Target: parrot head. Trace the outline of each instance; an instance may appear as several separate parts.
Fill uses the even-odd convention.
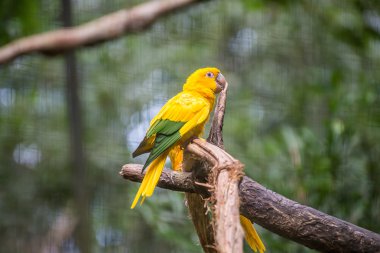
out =
[[[190,75],[184,85],[183,90],[193,90],[204,93],[211,93],[216,94],[222,91],[226,85],[226,81],[224,77],[221,73],[219,69],[211,67],[202,68],[197,70]]]

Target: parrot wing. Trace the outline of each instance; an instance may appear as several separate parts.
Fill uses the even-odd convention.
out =
[[[149,152],[153,151],[158,152],[153,149],[155,146],[158,147],[160,142],[161,143],[160,147],[164,148],[165,145],[162,143],[169,143],[173,140],[177,139],[178,141],[178,137],[176,134],[179,130],[185,123],[180,121],[177,122],[175,121],[159,119],[159,120],[155,121],[153,125],[151,126],[143,140],[138,147],[132,154],[133,157]],[[169,137],[164,139],[164,136]]]
[[[139,145],[136,150],[132,153],[132,157],[134,158],[142,154],[150,152],[152,149],[154,144],[155,136],[150,136],[152,137],[148,138],[145,136],[143,140]]]
[[[157,115],[151,122],[151,125],[146,134],[145,138],[133,154],[135,156],[150,151],[150,154],[143,168],[144,170],[153,161],[172,146],[184,137],[184,135],[207,120],[210,112],[210,105],[203,99],[184,92],[181,92],[166,103]]]
[[[160,120],[158,124],[157,123],[157,127],[163,127],[163,129],[156,133],[156,136],[154,144],[149,156],[143,167],[143,170],[154,160],[158,157],[166,150],[169,148],[179,140],[180,140],[181,136],[179,132],[180,128],[186,123],[184,122],[176,122],[168,120]]]

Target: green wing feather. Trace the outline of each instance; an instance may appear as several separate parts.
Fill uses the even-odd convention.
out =
[[[166,119],[164,120],[159,120],[151,127],[147,133],[146,137],[148,138],[155,134],[156,134],[154,145],[146,162],[143,167],[143,171],[147,167],[148,167],[150,163],[163,153],[174,144],[181,138],[179,131],[186,122],[179,122],[171,121]]]
[[[165,120],[161,119],[161,120],[156,121],[152,127],[149,130],[146,135],[147,138],[150,138],[153,134],[157,134],[170,135],[179,130],[186,122],[181,122],[173,121],[166,119]]]
[[[154,141],[154,137],[156,136],[152,136],[149,138],[145,137],[143,140],[132,154],[133,159],[134,158],[140,155],[151,151],[153,147]]]

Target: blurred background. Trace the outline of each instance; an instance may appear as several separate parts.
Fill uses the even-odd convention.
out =
[[[123,180],[118,173],[124,163],[143,163],[145,158],[131,159],[131,153],[143,137],[150,120],[165,102],[180,90],[187,76],[197,68],[208,66],[218,66],[230,84],[224,132],[226,150],[246,165],[245,173],[268,188],[296,201],[379,233],[380,225],[380,2],[361,0],[303,0],[299,1],[277,0],[205,1],[161,19],[147,30],[70,54],[49,58],[38,55],[24,56],[0,68],[0,252],[202,252],[184,204],[184,194],[160,189],[140,207],[130,211],[130,205],[139,185]],[[144,2],[135,0],[73,0],[71,20],[62,15],[68,7],[59,1],[37,0],[0,0],[0,46],[24,36],[60,28],[65,25],[78,25],[120,9]],[[269,252],[314,252],[304,247],[280,237],[256,225]],[[250,252],[246,244],[244,252]]]

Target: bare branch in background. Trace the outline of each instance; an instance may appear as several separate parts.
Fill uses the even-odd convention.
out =
[[[69,208],[65,208],[61,213],[59,213],[53,222],[46,236],[43,240],[41,244],[42,245],[39,251],[43,253],[60,252],[60,250],[65,241],[72,237],[75,229],[78,224],[78,219],[72,212]]]
[[[125,34],[140,31],[147,28],[151,25],[159,18],[174,11],[200,1],[198,0],[161,0],[159,1],[150,1],[129,9],[120,10],[79,26],[71,28],[66,28],[27,37],[19,39],[0,48],[0,64],[3,64],[23,55],[37,52],[49,55],[62,53],[65,51],[75,49],[79,47],[88,46],[118,38]]]

